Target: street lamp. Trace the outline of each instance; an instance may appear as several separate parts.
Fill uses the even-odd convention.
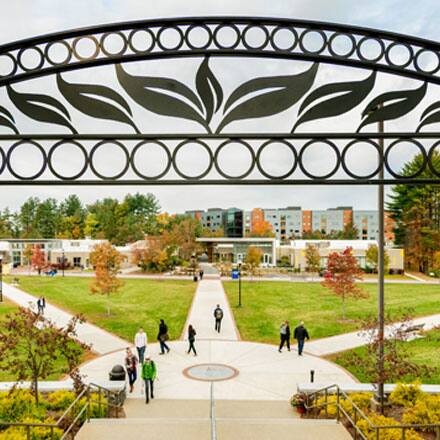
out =
[[[238,275],[239,293],[239,298],[238,307],[240,307],[242,306],[241,295],[241,263],[239,263],[238,266]]]
[[[193,280],[196,281],[197,281],[196,276],[196,255],[193,253],[190,258],[191,260],[191,264],[193,272]]]
[[[65,274],[65,253],[63,248],[62,250],[62,275],[64,278]]]
[[[4,302],[3,301],[3,284],[2,286],[3,280],[3,255],[0,255],[0,303]]]

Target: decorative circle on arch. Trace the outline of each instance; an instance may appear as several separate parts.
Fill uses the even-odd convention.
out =
[[[18,66],[16,59],[12,54],[8,53],[5,53],[0,55],[0,60],[2,56],[3,57],[9,58],[11,60],[12,66],[11,70],[6,74],[0,75],[0,78],[14,75],[17,72]]]
[[[61,140],[52,146],[49,151],[48,158],[48,166],[53,175],[57,177],[62,180],[75,180],[82,176],[86,171],[89,164],[89,160],[87,152],[83,145],[78,142],[74,140]],[[53,156],[57,148],[61,147],[68,144],[72,144],[79,148],[80,152],[83,154],[84,160],[84,165],[78,173],[71,176],[64,176],[57,172],[54,167],[52,163]]]
[[[251,146],[246,142],[242,140],[226,140],[218,147],[215,153],[214,158],[215,167],[220,175],[227,179],[236,179],[240,180],[246,177],[251,173],[254,168],[255,164],[255,153]],[[240,144],[244,146],[250,154],[251,158],[251,163],[249,167],[245,172],[240,175],[230,175],[225,173],[220,167],[218,162],[221,150],[225,148],[228,145],[233,143]]]
[[[194,25],[189,26],[186,31],[185,34],[185,41],[188,46],[189,47],[194,50],[202,50],[206,49],[211,45],[213,38],[213,34],[211,30],[207,25],[201,24],[196,24],[198,25],[192,24]],[[202,30],[206,32],[207,34],[207,39],[206,43],[199,46],[200,45],[195,45],[191,40],[191,33],[196,31],[197,30]]]
[[[436,141],[431,147],[429,151],[428,158],[428,165],[431,171],[438,177],[440,177],[440,169],[436,169],[433,162],[433,157],[435,153],[436,148],[440,146],[440,141]]]
[[[338,170],[341,163],[341,157],[340,153],[338,149],[334,143],[328,140],[322,139],[312,139],[305,144],[302,148],[299,155],[299,166],[302,172],[308,177],[312,179],[326,179],[334,175]],[[317,143],[323,143],[331,147],[331,148],[335,154],[336,158],[336,163],[333,169],[328,173],[324,175],[314,175],[307,171],[303,163],[303,157],[306,150],[312,145]]]
[[[334,32],[330,37],[328,43],[328,49],[330,54],[335,57],[344,58],[348,58],[353,55],[356,49],[356,41],[353,35],[345,33]],[[338,53],[335,48],[337,38],[346,38],[350,41],[351,46],[347,52],[343,53]]]
[[[159,29],[159,30],[157,34],[157,45],[164,51],[171,51],[180,49],[183,44],[184,40],[184,35],[182,30],[177,26],[173,26],[167,27],[168,26],[164,26]],[[167,47],[160,38],[164,38],[164,32],[166,32],[173,31],[177,32],[178,39],[177,43],[173,46]]]
[[[132,51],[136,54],[142,54],[150,52],[154,47],[156,43],[156,39],[154,33],[149,29],[135,29],[130,32],[128,38],[128,45],[131,51]],[[134,37],[135,39],[136,35],[140,35],[141,33],[145,33],[149,35],[151,39],[150,45],[146,48],[142,49],[137,48],[134,42]]]
[[[243,31],[241,37],[243,45],[249,50],[260,50],[265,48],[268,44],[270,39],[269,34],[268,28],[261,25],[248,25]],[[255,30],[257,30],[262,32],[263,40],[261,44],[253,45],[246,39],[246,36],[251,32]]]
[[[97,38],[91,35],[88,35],[84,36],[78,37],[73,40],[72,47],[73,55],[80,61],[84,61],[91,60],[95,59],[98,55],[100,51],[100,46],[98,41]],[[94,44],[95,48],[93,53],[92,54],[88,56],[84,56],[80,54],[77,47],[78,45],[81,41],[90,41]]]
[[[44,64],[45,60],[43,52],[38,46],[32,46],[32,47],[20,49],[17,56],[17,62],[19,66],[23,71],[28,72],[41,69]],[[29,53],[32,51],[36,52],[39,58],[39,60],[35,67],[28,67],[24,65],[23,60],[23,56],[27,53],[25,52]]]
[[[169,150],[163,142],[150,140],[146,140],[138,143],[134,148],[131,154],[130,159],[130,163],[134,172],[140,177],[145,180],[151,180],[158,179],[164,176],[169,170],[172,164],[172,158]],[[158,146],[165,151],[167,159],[166,166],[162,172],[152,176],[148,176],[140,172],[136,166],[135,159],[136,154],[143,145],[153,144]]]
[[[298,165],[298,154],[296,150],[293,145],[288,142],[284,140],[270,139],[260,146],[257,153],[256,158],[256,163],[257,167],[261,174],[270,179],[277,180],[284,179],[289,176],[294,172]],[[293,164],[289,170],[285,173],[281,175],[272,175],[265,171],[261,163],[261,156],[265,148],[275,143],[278,143],[287,146],[293,155]]]
[[[6,166],[7,160],[6,161],[6,156],[4,152],[2,147],[0,145],[0,157],[1,161],[0,170],[0,175],[2,174]]]
[[[276,26],[272,31],[270,35],[270,42],[272,46],[275,50],[289,52],[295,49],[295,48],[298,43],[298,34],[296,30],[292,27],[282,26]],[[276,42],[276,37],[278,33],[284,31],[286,31],[291,33],[293,37],[293,42],[288,46],[283,48],[277,43]]]
[[[64,40],[59,40],[61,41],[56,41],[48,43],[45,47],[44,51],[44,55],[46,59],[51,65],[56,66],[60,66],[69,63],[72,57],[72,49],[70,45]],[[51,58],[50,52],[51,48],[55,47],[55,45],[61,45],[66,48],[67,52],[65,59],[61,61],[56,61]]]
[[[222,49],[233,49],[237,47],[239,45],[240,41],[240,31],[236,25],[234,24],[221,24],[216,27],[214,31],[213,40],[217,48]],[[235,34],[235,41],[230,45],[224,45],[220,43],[219,38],[219,33],[225,29],[232,29],[232,30]]]
[[[202,178],[206,176],[210,171],[213,165],[213,161],[214,161],[212,152],[210,148],[203,142],[199,140],[185,140],[180,143],[173,152],[172,161],[174,169],[178,175],[188,180],[197,180]],[[209,163],[207,168],[203,172],[198,175],[194,176],[190,176],[184,173],[178,168],[177,161],[177,155],[180,150],[186,145],[191,143],[200,145],[207,151],[209,158]]]
[[[92,149],[90,153],[89,159],[90,167],[92,171],[95,175],[103,180],[115,180],[123,176],[127,171],[129,167],[130,163],[130,159],[129,154],[125,146],[121,142],[114,140],[103,140],[96,144]],[[98,149],[105,144],[111,144],[115,145],[121,149],[124,153],[126,162],[121,172],[112,176],[105,176],[97,171],[96,167],[94,166],[93,159],[95,154]]]
[[[30,140],[22,140],[17,142],[8,150],[7,157],[7,166],[10,173],[15,177],[20,180],[33,180],[39,177],[43,174],[46,169],[47,165],[47,156],[45,151],[41,145],[34,141]],[[36,147],[41,154],[43,159],[43,163],[39,171],[34,174],[30,176],[22,176],[15,172],[11,164],[12,154],[19,146],[24,144],[30,144]]]
[[[127,49],[128,45],[128,41],[126,35],[123,33],[119,31],[116,31],[112,32],[107,32],[102,35],[100,39],[100,44],[102,52],[109,57],[114,56],[119,56],[125,53]],[[121,38],[122,42],[122,47],[119,51],[115,52],[111,52],[107,47],[106,49],[106,41],[110,37],[114,37],[112,36],[117,36]]]
[[[323,52],[325,49],[327,45],[327,36],[324,31],[323,31],[319,29],[308,29],[304,30],[299,39],[299,45],[302,51],[305,53],[317,55]],[[307,49],[304,40],[308,35],[312,35],[313,34],[317,34],[322,38],[322,42],[321,46],[317,49],[313,50]]]
[[[371,140],[367,139],[360,140],[354,140],[348,143],[344,148],[342,154],[341,161],[342,167],[346,173],[351,177],[355,179],[367,179],[371,178],[377,174],[381,168],[382,164],[382,160],[381,158],[375,170],[369,174],[365,175],[358,175],[350,171],[346,163],[346,156],[350,148],[359,143],[366,143],[373,146],[376,150],[380,158],[381,157],[379,145],[375,142]]]
[[[389,145],[385,152],[384,160],[386,169],[393,177],[398,178],[414,178],[420,175],[426,168],[428,160],[427,154],[421,143],[413,139],[397,139]],[[423,158],[423,162],[420,168],[415,173],[408,175],[402,175],[398,173],[394,172],[394,171],[389,164],[389,156],[392,149],[400,143],[404,143],[402,142],[406,142],[416,146],[420,152]]]

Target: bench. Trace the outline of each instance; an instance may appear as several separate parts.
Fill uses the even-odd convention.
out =
[[[423,323],[415,325],[413,325],[408,327],[403,331],[406,333],[414,333],[422,331],[425,324]]]

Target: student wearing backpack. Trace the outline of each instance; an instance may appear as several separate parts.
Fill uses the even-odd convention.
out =
[[[187,352],[188,354],[192,351],[191,350],[193,351],[195,356],[197,356],[197,353],[194,345],[195,339],[196,331],[192,325],[189,325],[188,330],[188,334],[189,348]]]
[[[152,359],[148,356],[147,356],[144,363],[143,362],[141,376],[144,381],[145,387],[146,404],[148,404],[151,396],[152,400],[154,397],[153,392],[154,394],[154,381],[156,377],[157,373],[156,365]]]
[[[220,333],[221,327],[221,323],[224,314],[222,309],[221,309],[219,304],[217,304],[215,311],[214,309],[215,327],[215,332],[216,330],[219,334]]]

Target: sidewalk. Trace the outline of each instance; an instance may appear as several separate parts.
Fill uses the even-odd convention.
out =
[[[324,356],[366,345],[369,343],[368,337],[359,335],[359,332],[353,332],[320,339],[305,343],[304,351],[310,354],[318,356]],[[434,315],[424,317],[416,318],[411,321],[412,325],[425,324],[422,330],[429,330],[440,325],[440,314]],[[389,336],[390,331],[390,327],[385,327],[385,337]]]
[[[197,332],[196,340],[204,339],[215,340],[224,340],[235,341],[239,340],[239,336],[237,332],[233,316],[231,311],[220,279],[203,279],[198,285],[193,302],[186,324],[184,331],[184,339],[187,339],[187,329],[189,324],[193,325]],[[215,332],[215,319],[213,315],[214,310],[218,303],[223,310],[224,314],[221,325],[221,333]]]
[[[129,345],[126,341],[94,325],[87,323],[77,325],[77,334],[79,340],[91,346],[92,351],[100,355],[106,354],[117,350],[121,350],[125,348]],[[21,290],[6,283],[3,283],[3,295],[10,300],[19,305],[27,308],[32,307],[36,310],[36,304],[37,298]],[[44,316],[54,322],[60,328],[64,327],[72,317],[72,315],[46,302],[46,307]]]

